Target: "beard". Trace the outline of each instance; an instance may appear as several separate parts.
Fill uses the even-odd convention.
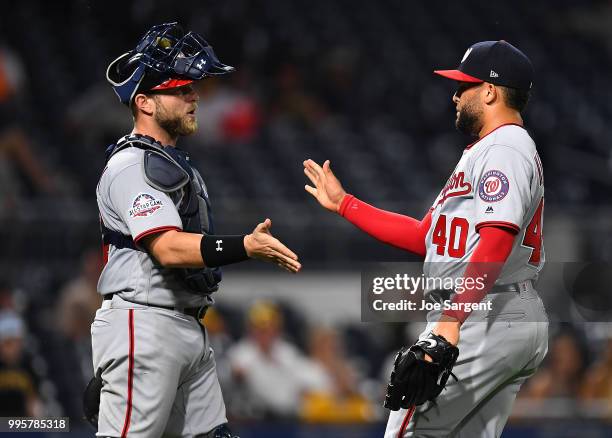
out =
[[[158,125],[166,131],[172,137],[187,136],[192,134],[198,129],[197,119],[189,117],[185,115],[172,114],[158,100],[157,105],[157,110],[154,114],[154,118]]]
[[[459,112],[459,114],[455,123],[457,129],[463,133],[472,136],[477,136],[482,128],[482,109],[476,105],[475,101],[468,101],[463,106]]]

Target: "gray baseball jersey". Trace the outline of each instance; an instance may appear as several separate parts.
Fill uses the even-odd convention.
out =
[[[430,403],[408,410],[391,411],[384,438],[429,437],[499,437],[510,413],[514,399],[524,381],[535,372],[547,352],[548,324],[544,308],[532,284],[544,262],[542,242],[543,188],[543,170],[533,141],[522,127],[515,125],[503,125],[467,148],[447,183],[431,207],[432,223],[426,237],[425,276],[447,278],[460,278],[479,241],[478,229],[488,225],[504,227],[517,233],[514,245],[496,284],[517,284],[519,292],[492,292],[487,295],[492,309],[473,311],[460,328],[459,356],[453,371],[459,380],[451,379],[434,404]],[[427,336],[441,316],[441,311],[432,311],[427,315],[428,325],[420,338]]]
[[[97,436],[118,437],[203,436],[216,427],[227,422],[225,407],[217,377],[215,361],[205,328],[193,317],[181,312],[185,307],[199,307],[212,304],[212,298],[188,292],[170,269],[163,268],[147,252],[110,245],[107,261],[98,284],[98,291],[104,295],[113,294],[111,299],[105,299],[91,327],[94,373],[101,368],[102,385]],[[97,199],[102,223],[106,228],[132,237],[137,246],[146,235],[166,230],[181,230],[183,225],[177,210],[182,194],[176,193],[176,199],[150,186],[144,178],[144,150],[129,146],[113,155],[107,164],[97,188]],[[194,168],[195,178],[205,192],[203,180]]]
[[[174,200],[166,193],[155,189],[146,182],[143,164],[144,150],[134,147],[129,147],[113,155],[107,164],[97,187],[97,200],[101,220],[106,227],[132,237],[137,246],[144,236],[166,230],[182,230],[182,224]],[[108,260],[101,275],[98,285],[98,290],[102,295],[117,293],[124,299],[136,303],[172,307],[195,307],[213,303],[211,297],[191,294],[169,269],[164,268],[145,252],[124,248],[118,249],[111,245],[109,249]],[[201,185],[201,177],[197,175]]]
[[[432,224],[426,237],[425,275],[429,277],[448,278],[460,277],[479,241],[479,229],[485,226],[498,226],[513,230],[518,236],[496,284],[503,285],[536,278],[544,263],[544,250],[542,244],[542,222],[544,199],[544,191],[542,166],[534,143],[526,130],[517,125],[503,125],[465,149],[461,158],[452,175],[432,206]]]

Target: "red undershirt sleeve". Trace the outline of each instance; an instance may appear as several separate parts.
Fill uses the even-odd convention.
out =
[[[359,200],[352,195],[346,194],[339,209],[339,214],[364,232],[381,241],[424,257],[426,253],[425,242],[425,237],[431,225],[431,211],[420,221],[414,218],[379,209]]]
[[[500,274],[504,264],[511,253],[516,233],[513,229],[491,226],[485,226],[479,229],[480,239],[469,261],[464,274],[464,284],[474,285],[470,287],[466,286],[464,291],[455,295],[453,299],[453,303],[479,303],[493,287]],[[470,313],[463,310],[445,310],[443,314],[454,318],[463,323]],[[475,279],[482,279],[483,288],[475,287],[480,284]],[[470,277],[474,281],[467,281]]]

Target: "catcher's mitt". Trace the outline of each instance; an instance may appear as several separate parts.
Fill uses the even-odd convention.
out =
[[[420,405],[437,397],[445,386],[450,375],[459,353],[458,348],[449,343],[444,337],[431,333],[425,338],[418,341],[410,348],[404,347],[399,351],[396,357],[388,386],[384,404],[385,408],[396,411],[401,408],[407,409],[414,405]],[[424,360],[425,353],[432,358],[433,362]]]

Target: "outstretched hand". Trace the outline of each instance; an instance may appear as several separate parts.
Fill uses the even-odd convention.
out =
[[[244,244],[246,252],[249,257],[277,264],[280,267],[290,272],[295,273],[301,269],[301,265],[298,261],[298,256],[281,242],[270,234],[270,230],[272,223],[268,217],[265,221],[257,225],[251,234],[246,235],[244,239]]]
[[[305,190],[318,200],[322,206],[330,211],[338,213],[343,199],[346,193],[338,179],[334,175],[330,167],[330,161],[326,160],[322,167],[311,159],[304,160],[304,172],[314,186],[305,185]]]

